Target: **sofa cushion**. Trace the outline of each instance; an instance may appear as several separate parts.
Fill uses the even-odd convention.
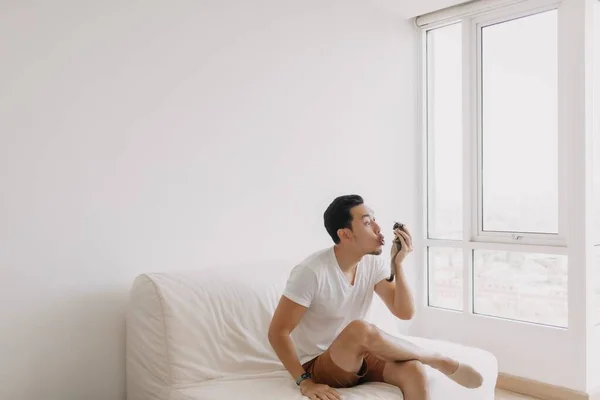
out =
[[[244,375],[207,381],[193,387],[177,390],[171,400],[207,400],[230,399],[259,400],[277,400],[281,399],[298,400],[305,399],[287,372],[283,369],[275,372]],[[421,346],[439,351],[471,364],[481,372],[485,380],[483,386],[475,390],[466,389],[453,382],[438,371],[427,367],[428,380],[431,398],[435,400],[493,400],[497,373],[497,365],[496,358],[491,354],[483,350],[447,342],[408,336],[403,336],[403,338]],[[344,400],[357,399],[372,400],[395,399],[403,399],[401,391],[396,387],[382,383],[368,383],[356,387],[345,389],[338,389]]]

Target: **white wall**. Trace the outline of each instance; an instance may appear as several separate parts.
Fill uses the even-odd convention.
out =
[[[322,212],[334,195],[350,192],[362,193],[387,227],[396,217],[414,225],[416,206],[414,163],[416,143],[416,54],[414,28],[371,2],[356,0],[286,0],[171,2],[60,2],[1,2],[0,7],[0,288],[0,398],[15,400],[115,400],[124,398],[124,310],[130,283],[140,272],[200,268],[217,263],[249,263],[273,260],[293,262],[331,243],[322,226]]]

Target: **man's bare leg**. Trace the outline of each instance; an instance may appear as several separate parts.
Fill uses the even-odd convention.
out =
[[[409,351],[420,356],[415,359],[438,370],[454,380],[458,379],[470,381],[472,379],[476,378],[475,382],[456,382],[464,386],[471,387],[469,386],[480,387],[482,378],[480,374],[467,365],[462,365],[456,360],[438,353],[421,348],[413,343],[403,339],[391,336],[371,325],[372,328],[376,329],[386,343],[396,347],[400,347],[404,351]],[[467,376],[460,376],[458,375],[466,375]]]
[[[386,361],[393,362],[410,361],[414,360],[438,370],[459,384],[468,388],[475,388],[481,386],[483,378],[480,374],[468,365],[462,364],[451,358],[422,348],[408,341],[386,335],[374,326],[364,321],[353,321],[344,329],[331,345],[330,352],[333,362],[341,368],[350,372],[357,372],[361,367],[364,353],[369,352]]]
[[[431,400],[428,387],[426,373],[424,365],[419,361],[407,361],[405,362],[390,362],[386,363],[383,373],[385,382],[398,387],[402,392],[405,400]]]

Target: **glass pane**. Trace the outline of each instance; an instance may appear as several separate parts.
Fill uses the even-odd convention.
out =
[[[463,311],[463,249],[431,247],[428,250],[428,305],[435,307]]]
[[[463,181],[462,162],[462,45],[462,28],[460,24],[456,24],[427,32],[428,98],[428,206],[428,237],[439,239],[462,239],[462,185]]]
[[[482,160],[483,230],[531,233],[558,233],[557,78],[557,12],[553,11],[490,26],[482,29]]]
[[[568,323],[567,294],[567,257],[562,255],[537,254],[521,252],[474,250],[474,313],[555,326],[566,327]]]

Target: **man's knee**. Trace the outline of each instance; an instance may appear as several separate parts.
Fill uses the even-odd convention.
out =
[[[352,341],[352,343],[361,347],[362,348],[367,349],[369,345],[379,338],[380,338],[380,334],[377,328],[373,325],[365,321],[361,320],[354,320],[347,325],[343,332],[347,339]]]
[[[406,362],[402,363],[401,367],[402,371],[401,373],[411,380],[417,382],[425,384],[427,379],[427,374],[425,365],[421,362],[416,360],[406,361]]]

